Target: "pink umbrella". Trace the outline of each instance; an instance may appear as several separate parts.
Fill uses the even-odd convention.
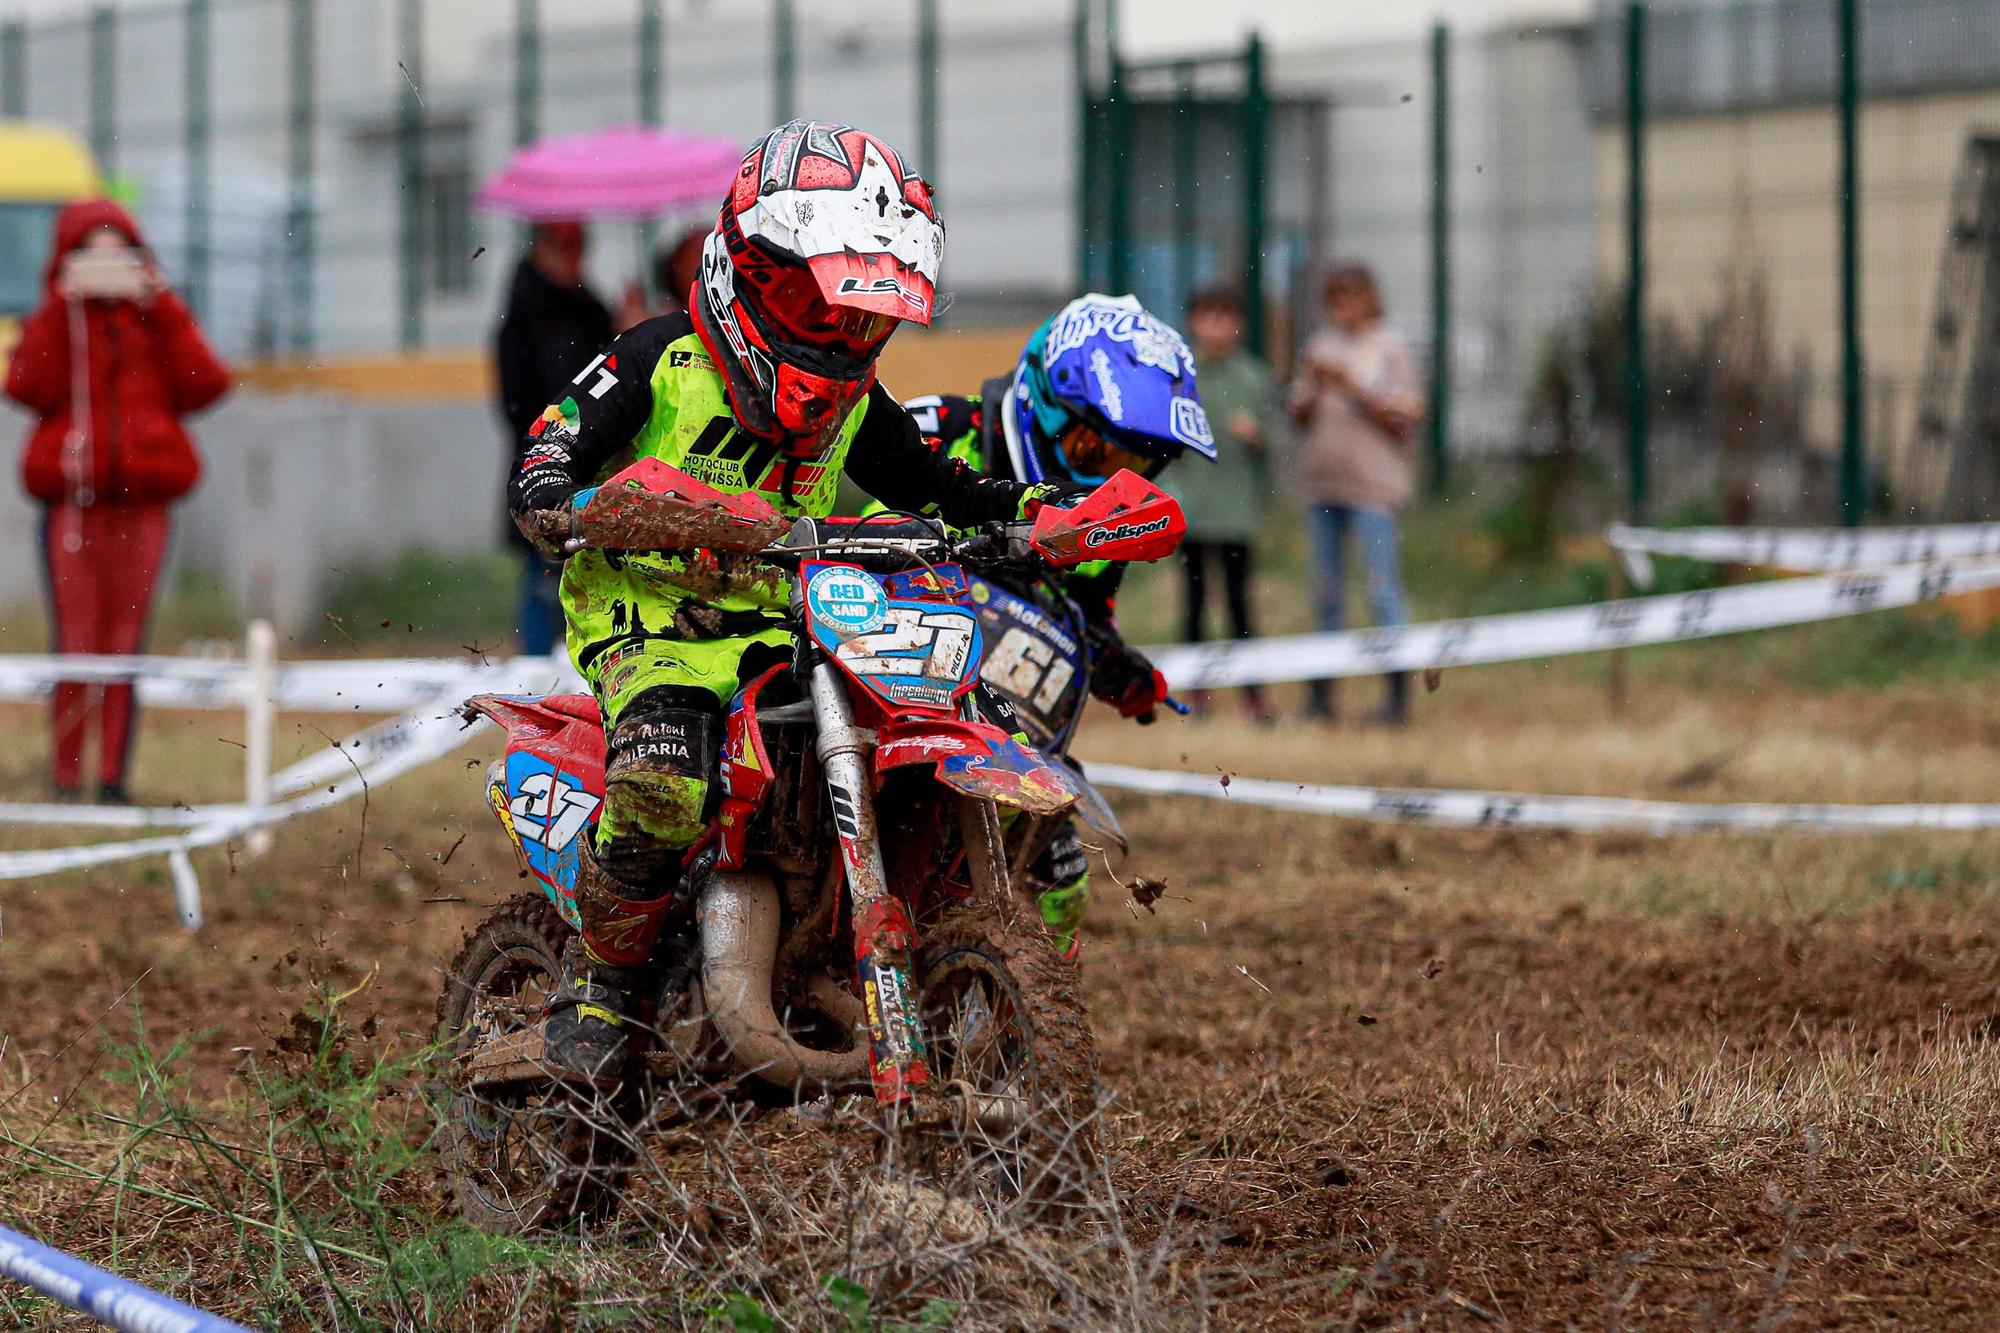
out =
[[[618,126],[596,132],[547,139],[517,151],[502,172],[487,182],[477,198],[481,207],[539,221],[617,218],[644,219],[691,206],[718,204],[742,162],[743,146],[732,139],[637,126]]]

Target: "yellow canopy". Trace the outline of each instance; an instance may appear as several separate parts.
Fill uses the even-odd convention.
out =
[[[53,127],[0,120],[0,202],[61,202],[98,195],[103,189],[95,164],[85,146],[68,132]]]

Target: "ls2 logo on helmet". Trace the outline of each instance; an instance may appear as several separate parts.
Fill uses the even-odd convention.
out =
[[[1132,539],[1164,531],[1170,522],[1170,516],[1163,516],[1155,520],[1137,523],[1122,523],[1108,527],[1095,528],[1085,534],[1084,544],[1088,549],[1120,541]]]
[[[881,627],[886,617],[886,598],[880,584],[863,572],[850,568],[832,567],[817,571],[808,582],[805,598],[811,615],[844,636],[868,633]]]
[[[840,295],[894,295],[905,304],[920,312],[928,312],[929,300],[921,291],[910,288],[893,276],[884,275],[865,282],[853,277],[843,277],[837,290]]]

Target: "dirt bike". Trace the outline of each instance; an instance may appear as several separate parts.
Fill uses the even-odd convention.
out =
[[[747,681],[725,713],[717,813],[687,862],[693,929],[670,929],[653,963],[627,1065],[609,1090],[560,1075],[544,1060],[540,1025],[576,915],[573,882],[603,798],[604,733],[595,700],[586,695],[476,697],[466,708],[507,728],[507,751],[488,773],[488,799],[541,892],[509,899],[472,930],[449,971],[439,1006],[439,1040],[450,1059],[442,1097],[446,1167],[461,1214],[487,1229],[510,1231],[610,1214],[640,1134],[709,1115],[860,1093],[883,1112],[884,1142],[935,1177],[1014,1198],[1055,1200],[1086,1186],[1095,1170],[1095,1044],[1070,962],[1043,928],[1022,872],[1053,820],[1072,810],[1093,824],[1110,812],[1076,769],[1025,744],[1011,707],[979,683],[987,643],[974,598],[974,572],[1165,558],[1185,531],[1177,502],[1132,473],[1120,474],[1072,508],[1043,507],[1032,523],[992,524],[964,538],[927,519],[785,520],[757,495],[725,496],[654,460],[643,460],[577,501],[577,546],[674,553],[700,588],[776,591],[797,644],[793,659]]]

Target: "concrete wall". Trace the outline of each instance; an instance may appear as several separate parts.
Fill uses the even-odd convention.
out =
[[[1801,357],[1811,377],[1807,429],[1811,445],[1836,448],[1839,426],[1839,265],[1837,221],[1837,124],[1833,109],[1822,104],[1655,119],[1648,130],[1650,299],[1655,312],[1687,322],[1714,314],[1720,304],[1725,275],[1733,271],[1761,274],[1769,286],[1775,346],[1781,366]],[[1871,452],[1879,459],[1890,457],[1910,435],[1953,183],[1967,133],[2000,124],[2000,91],[1960,92],[1877,100],[1864,104],[1860,128],[1863,327]],[[1608,282],[1622,281],[1626,256],[1623,231],[1624,149],[1622,129],[1604,124],[1596,135],[1596,251],[1598,272]]]
[[[416,546],[449,554],[492,551],[501,539],[505,462],[502,437],[491,409],[470,401],[359,403],[312,395],[270,396],[244,393],[193,423],[206,469],[201,484],[176,510],[168,579],[188,570],[220,579],[244,612],[269,615],[287,632],[317,621],[329,570],[379,565]],[[11,474],[0,492],[0,609],[42,596],[39,554],[35,546],[39,508],[24,498]],[[10,410],[0,424],[10,465],[18,459],[25,418]]]
[[[514,6],[491,0],[434,0],[426,6],[423,64],[407,75],[394,0],[346,0],[318,6],[312,327],[318,352],[393,350],[402,342],[398,101],[413,78],[422,95],[425,226],[444,180],[461,173],[475,187],[503,166],[516,137]],[[1026,0],[1005,10],[955,9],[946,22],[940,88],[940,161],[917,164],[937,181],[950,235],[941,289],[958,297],[950,323],[1013,322],[1024,310],[1056,306],[1073,288],[1077,104],[1070,28],[1055,0]],[[297,322],[288,255],[288,5],[282,0],[237,0],[215,11],[213,30],[212,298],[205,313],[221,348],[235,357],[287,347]],[[137,210],[173,276],[185,277],[185,22],[179,5],[122,9],[116,26],[115,175],[135,187]],[[848,0],[797,7],[797,113],[851,120],[917,154],[914,6],[884,7]],[[665,117],[672,126],[748,142],[773,123],[771,7],[734,1],[672,8],[664,49]],[[543,4],[538,133],[546,136],[638,121],[636,7],[621,0]],[[421,342],[427,348],[477,347],[489,341],[522,238],[514,219],[477,213],[464,252],[437,256],[463,290],[426,285]],[[28,42],[29,116],[86,134],[90,123],[87,19],[78,15],[32,25]],[[594,283],[612,301],[644,265],[640,228],[623,222],[599,227],[590,264]],[[665,225],[712,219],[717,199]]]

